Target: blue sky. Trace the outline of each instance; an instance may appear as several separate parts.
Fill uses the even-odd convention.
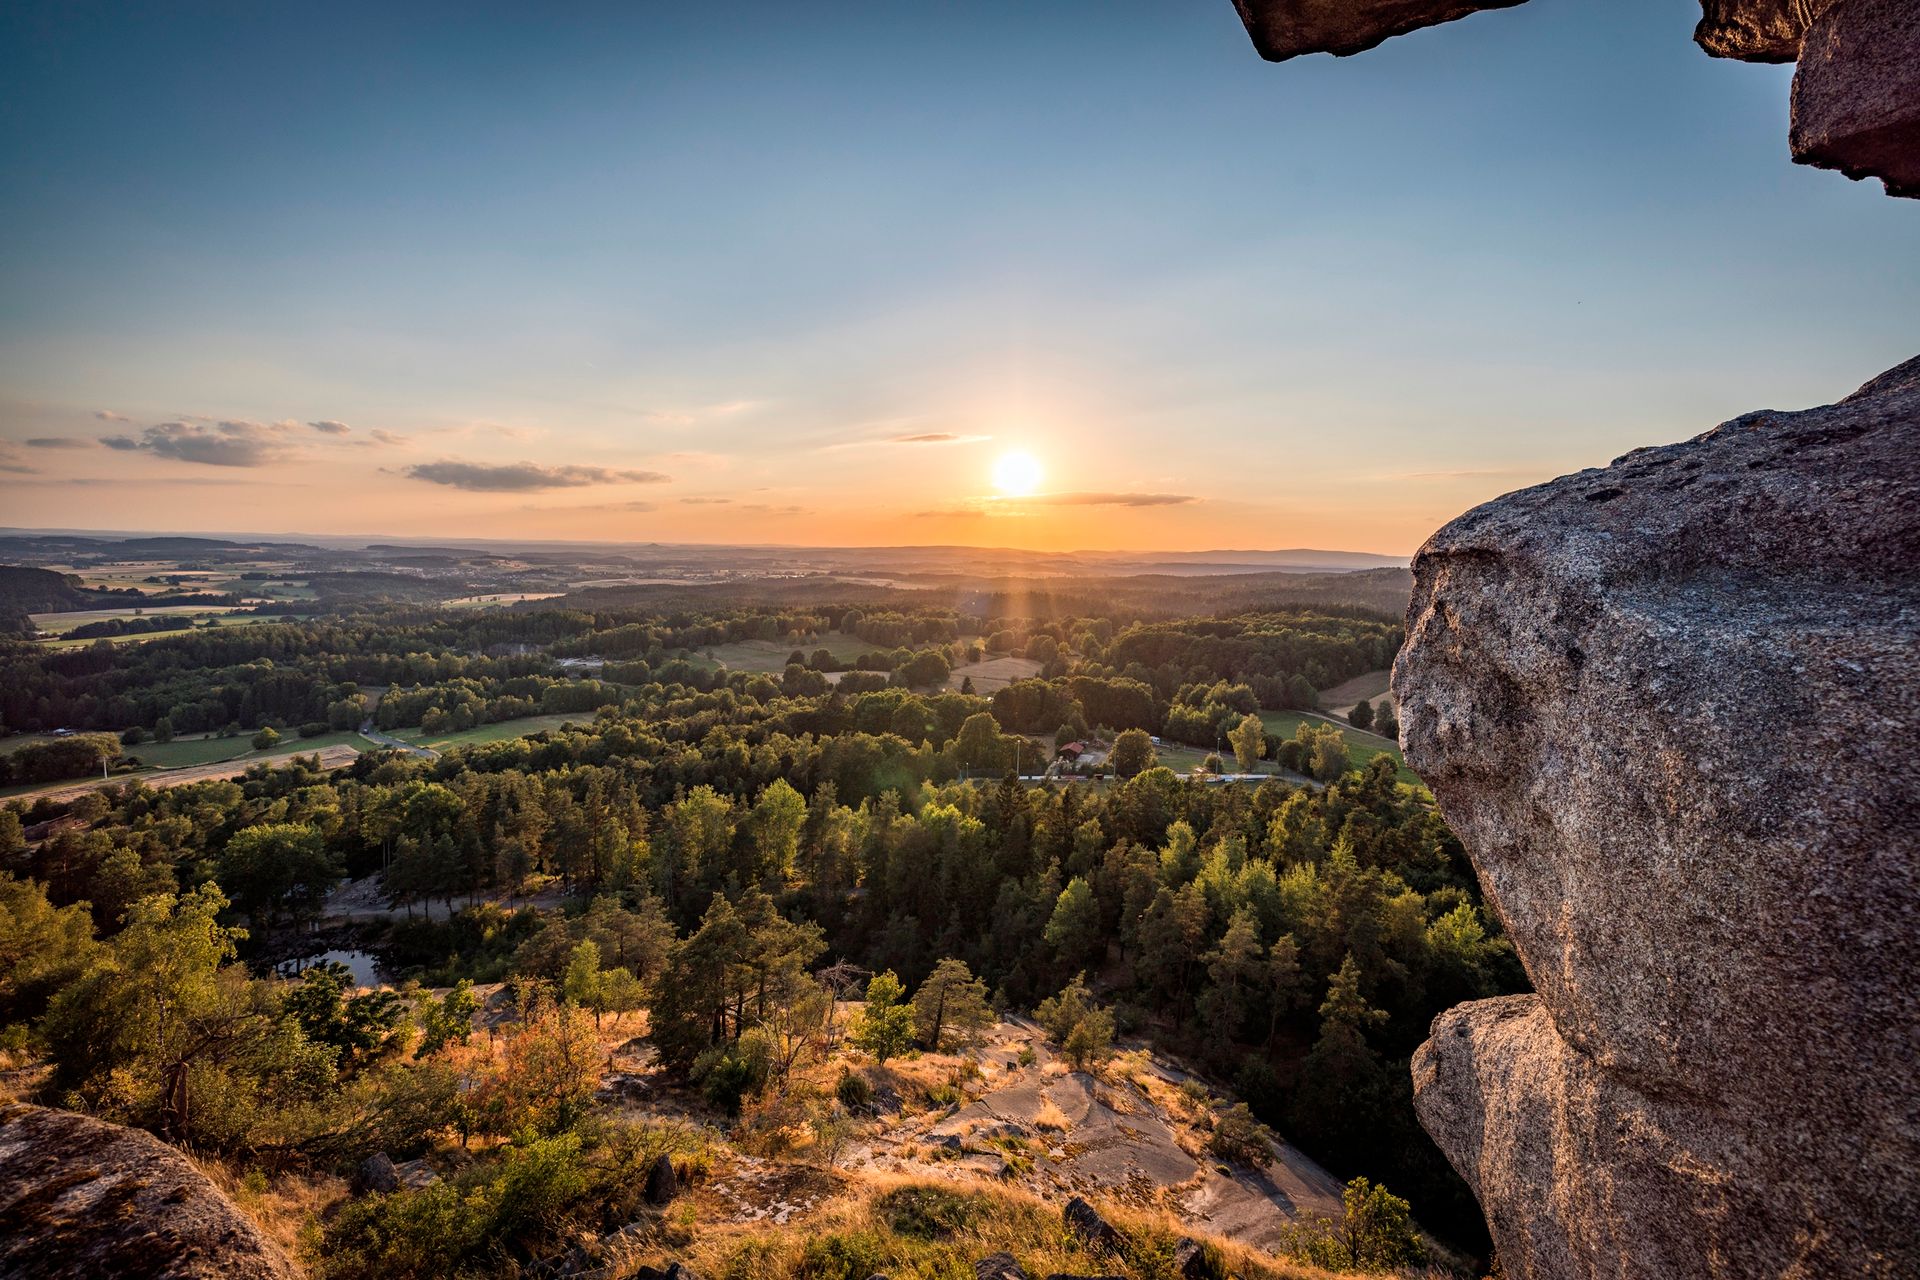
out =
[[[682,540],[1148,547],[1323,545],[1402,553],[1455,513],[1498,492],[1700,431],[1744,409],[1822,404],[1915,351],[1920,332],[1920,205],[1787,162],[1787,69],[1712,61],[1689,42],[1694,8],[1674,0],[1544,0],[1412,35],[1355,59],[1258,60],[1227,0],[1098,3],[526,6],[7,6],[0,36],[0,501],[8,523]],[[994,462],[1011,450],[1041,461],[1044,492],[1021,500],[993,490]]]

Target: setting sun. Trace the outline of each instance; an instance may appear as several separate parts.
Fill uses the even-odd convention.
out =
[[[1039,489],[1043,476],[1042,467],[1038,460],[1029,453],[1016,451],[1004,454],[995,463],[993,474],[994,487],[1003,495],[1013,497],[1031,496]]]

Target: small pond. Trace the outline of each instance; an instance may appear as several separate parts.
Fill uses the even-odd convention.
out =
[[[329,950],[281,962],[275,966],[275,972],[284,977],[296,977],[304,970],[325,962],[339,963],[348,969],[355,984],[364,987],[372,987],[386,981],[387,977],[378,959],[373,953],[357,950]]]

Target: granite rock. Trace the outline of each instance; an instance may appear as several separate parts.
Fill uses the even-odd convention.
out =
[[[1394,675],[1406,752],[1468,850],[1539,995],[1469,1005],[1442,1015],[1414,1063],[1421,1120],[1480,1197],[1509,1277],[1920,1274],[1920,1076],[1920,827],[1912,744],[1920,738],[1920,357],[1825,409],[1749,413],[1696,438],[1497,499],[1447,525],[1417,555],[1408,640]]]
[[[0,1273],[12,1280],[80,1276],[96,1280],[291,1280],[298,1274],[284,1253],[183,1154],[150,1135],[75,1113],[17,1104],[0,1105]]]
[[[1834,0],[1807,31],[1793,82],[1790,143],[1795,161],[1838,171],[1853,179],[1880,178],[1890,196],[1920,197],[1920,4],[1912,0]]]
[[[1259,54],[1270,61],[1281,61],[1307,53],[1330,53],[1344,56],[1366,51],[1397,35],[1465,17],[1481,10],[1514,7],[1525,0],[1233,0]]]

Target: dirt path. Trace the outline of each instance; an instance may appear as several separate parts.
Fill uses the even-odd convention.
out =
[[[391,905],[379,872],[345,883],[328,896],[324,903],[319,923],[321,927],[370,920],[418,919],[443,920],[470,905],[466,895],[455,895],[451,908],[441,899],[414,902],[410,912],[406,905]],[[556,886],[531,895],[516,897],[511,904],[516,908],[530,906],[555,910],[564,903],[564,894]],[[496,901],[505,906],[506,898],[481,895],[475,902]]]

